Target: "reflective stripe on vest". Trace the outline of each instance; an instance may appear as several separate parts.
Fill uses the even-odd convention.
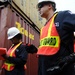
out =
[[[55,26],[54,21],[54,19],[57,14],[57,12],[46,25],[47,26],[45,26],[41,29],[40,40],[40,46],[39,46],[37,54],[42,55],[52,55],[57,53],[59,49],[60,45],[60,38]]]
[[[15,49],[16,51],[17,47],[19,47],[19,45],[23,42],[21,42],[12,48],[13,45],[11,46],[7,53],[7,55],[9,55],[11,57],[15,57]],[[8,71],[9,71],[13,70],[15,65],[10,63],[5,62],[3,65],[3,69],[4,68]]]

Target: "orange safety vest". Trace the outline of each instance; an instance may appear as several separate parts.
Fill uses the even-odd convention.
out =
[[[46,25],[47,26],[45,26],[41,29],[40,40],[40,46],[39,46],[37,54],[40,55],[52,55],[57,53],[59,49],[60,45],[60,38],[58,33],[54,24],[54,19],[57,14],[57,12],[50,20]]]
[[[11,57],[16,57],[15,54],[15,49],[16,51],[17,47],[19,47],[19,45],[23,42],[21,42],[12,48],[13,45],[11,46],[7,53],[7,55],[9,55]],[[13,70],[15,65],[10,63],[5,62],[2,67],[3,68],[4,68],[8,71],[9,71]],[[26,65],[23,66],[26,68]]]

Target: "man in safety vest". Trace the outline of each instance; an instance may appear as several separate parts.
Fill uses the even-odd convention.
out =
[[[1,56],[3,56],[5,60],[5,61],[2,67],[4,69],[5,75],[25,75],[25,73],[26,65],[25,65],[27,61],[28,53],[26,50],[25,46],[26,48],[26,46],[22,44],[22,40],[20,39],[22,39],[22,35],[19,30],[15,27],[10,27],[12,28],[9,28],[7,32],[8,38],[10,41],[11,39],[12,45],[8,51],[7,50],[7,54]]]
[[[39,12],[40,16],[46,19],[46,23],[45,23],[44,27],[41,28],[40,37],[40,46],[39,46],[37,54],[38,54],[38,75],[73,75],[74,70],[75,54],[73,53],[74,51],[74,37],[73,33],[75,30],[75,14],[71,13],[71,11],[63,11],[55,12],[56,10],[56,4],[54,0],[38,0],[37,8]]]

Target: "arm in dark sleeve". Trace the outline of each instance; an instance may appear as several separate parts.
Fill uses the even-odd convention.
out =
[[[10,61],[8,62],[18,65],[24,65],[27,61],[28,54],[26,50],[24,45],[20,45],[22,46],[17,49],[18,50],[20,51],[18,53],[16,50],[15,54],[16,52],[16,57],[9,57],[6,59]]]
[[[67,29],[69,31],[75,31],[75,14],[74,14],[70,11],[66,11],[65,14],[64,20],[63,21],[64,25],[64,29]]]
[[[63,66],[66,62],[66,65],[70,64],[75,63],[75,53],[73,53],[65,57],[59,61],[58,65]]]
[[[61,71],[62,71],[63,68],[68,65],[69,67],[69,64],[75,63],[75,53],[72,53],[74,54],[69,54],[71,55],[67,56],[59,61],[58,60],[58,64],[55,66],[48,68],[47,71],[48,72],[52,75],[53,75]]]

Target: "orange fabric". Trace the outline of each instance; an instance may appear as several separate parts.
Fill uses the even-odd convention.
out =
[[[3,63],[5,64],[1,67],[9,71],[13,70],[14,69],[14,65],[8,65],[7,63]]]
[[[9,49],[7,53],[7,54],[9,57],[12,51],[13,51],[16,46],[14,47]],[[12,54],[13,57],[15,57],[15,50]]]
[[[39,46],[37,54],[42,55],[51,55],[55,54],[59,51],[60,43],[60,38],[58,33],[54,24],[54,17],[57,15],[54,15],[51,19],[46,25],[47,26],[45,26],[41,29],[40,40],[40,46]],[[47,39],[51,39],[51,37],[58,37],[58,39],[56,39],[56,43],[57,45],[56,46],[52,45],[45,45],[46,41],[44,44],[42,41],[42,40],[45,41]],[[47,43],[49,44],[49,43],[51,40]],[[41,42],[42,42],[42,43],[41,44]]]

